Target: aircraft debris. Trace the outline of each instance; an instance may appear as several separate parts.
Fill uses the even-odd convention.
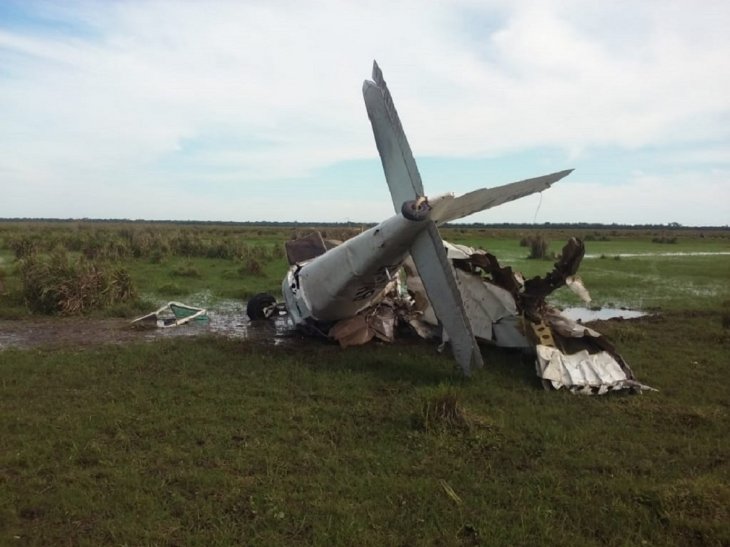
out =
[[[189,323],[193,321],[200,322],[207,322],[208,318],[206,309],[184,304],[179,302],[171,301],[166,304],[155,311],[135,319],[131,321],[130,326],[138,328],[170,328],[175,327]]]
[[[546,302],[546,296],[563,286],[568,286],[586,302],[590,302],[590,295],[576,273],[584,253],[584,245],[576,238],[570,238],[553,269],[544,276],[525,280],[520,273],[501,266],[495,256],[485,251],[443,242],[455,276],[460,294],[475,337],[480,341],[501,347],[530,349],[536,356],[536,369],[546,388],[565,388],[575,393],[601,394],[621,389],[637,391],[654,389],[637,382],[631,369],[606,338],[596,331],[566,317]],[[320,333],[336,341],[343,347],[365,344],[374,339],[392,343],[399,325],[408,327],[422,338],[440,338],[446,343],[449,335],[441,328],[413,262],[407,259],[393,280],[373,299],[372,303],[352,316],[334,322],[327,332]],[[312,240],[322,236],[317,235],[305,238]]]
[[[396,215],[338,245],[324,240],[318,233],[287,244],[286,252],[290,267],[282,283],[284,306],[293,325],[303,331],[337,340],[343,347],[365,343],[373,339],[392,340],[399,324],[409,325],[422,337],[437,335],[448,344],[466,376],[484,364],[477,340],[506,347],[533,348],[544,345],[545,364],[538,371],[556,387],[607,386],[635,387],[633,376],[621,358],[612,354],[625,379],[598,358],[582,359],[552,357],[569,354],[565,339],[574,344],[586,337],[559,337],[559,321],[553,319],[544,297],[566,284],[586,301],[590,298],[576,271],[585,252],[582,241],[570,239],[551,273],[527,281],[508,267],[501,267],[497,258],[488,253],[446,243],[440,237],[438,226],[548,188],[572,172],[568,170],[500,186],[476,190],[458,197],[449,194],[428,198],[396,109],[380,68],[374,62],[371,80],[363,83],[363,96]],[[277,307],[271,295],[257,295],[246,308],[250,319],[269,317]],[[586,338],[600,345],[603,338],[590,336]],[[579,372],[591,381],[576,381]],[[551,337],[555,344],[548,346],[545,337]],[[585,345],[590,356],[597,353]]]

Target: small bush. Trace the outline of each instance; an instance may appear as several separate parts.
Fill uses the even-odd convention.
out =
[[[538,235],[529,237],[529,244],[530,252],[528,256],[529,259],[543,259],[547,257],[547,250],[550,243],[541,235]]]
[[[259,276],[263,275],[263,267],[261,263],[255,257],[250,257],[244,261],[243,265],[238,269],[238,273],[243,277],[249,275]]]
[[[665,244],[676,244],[678,241],[677,237],[658,236],[651,239],[652,243]]]
[[[441,432],[462,433],[470,430],[471,425],[461,405],[458,400],[456,393],[449,389],[432,396],[424,401],[419,415],[414,416],[412,421],[415,429],[431,432]]]
[[[583,241],[588,242],[596,241],[600,241],[604,242],[606,241],[610,241],[610,238],[605,235],[598,232],[594,232],[594,233],[587,234],[583,237]]]
[[[38,243],[36,240],[23,236],[21,237],[12,239],[8,242],[8,246],[14,253],[16,259],[20,260],[35,255],[38,251]]]

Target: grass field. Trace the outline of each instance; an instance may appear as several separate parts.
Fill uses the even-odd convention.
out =
[[[608,258],[586,258],[581,272],[596,300],[661,309],[656,315],[632,322],[603,322],[597,327],[614,341],[640,380],[661,390],[640,396],[585,397],[542,390],[528,356],[484,347],[486,369],[463,381],[449,356],[438,354],[432,344],[410,339],[388,346],[377,344],[345,350],[303,338],[280,345],[207,337],[118,345],[0,350],[0,544],[23,545],[332,545],[726,545],[730,543],[729,387],[726,376],[730,362],[730,256],[612,258],[620,253],[729,251],[730,240],[721,233],[670,244],[653,244],[649,237],[608,236],[611,241],[587,241],[587,252]],[[211,301],[278,289],[282,257],[268,254],[258,274],[240,273],[246,257],[176,256],[172,251],[162,257],[121,257],[147,303],[211,291]],[[518,235],[453,230],[446,238],[488,248],[531,276],[551,269],[551,261],[527,260]],[[13,250],[6,245],[0,252],[5,290],[0,302],[19,321],[27,320]],[[271,247],[277,236],[254,236],[246,244]],[[137,304],[128,306],[93,313],[132,313]],[[549,234],[552,250],[560,249],[562,234]],[[161,285],[175,283],[178,291],[162,295]]]

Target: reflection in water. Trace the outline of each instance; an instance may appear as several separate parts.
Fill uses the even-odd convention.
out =
[[[220,335],[228,338],[241,339],[264,342],[272,342],[275,346],[286,342],[295,332],[286,317],[278,317],[271,320],[251,321],[247,318],[243,309],[234,310],[229,309],[208,310],[209,321],[205,323],[198,323],[194,322],[188,325],[166,329],[151,329],[142,331],[142,336],[146,339],[156,339],[164,337],[187,336],[196,336],[206,334]]]
[[[562,310],[561,314],[570,319],[577,321],[584,322],[600,320],[621,319],[630,319],[642,317],[649,314],[639,310],[635,310],[616,308],[603,308],[595,310],[584,308],[575,307],[573,308],[566,308]]]

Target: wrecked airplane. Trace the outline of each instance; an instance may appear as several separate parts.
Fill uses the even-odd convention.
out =
[[[575,274],[584,252],[583,243],[574,239],[567,244],[553,271],[544,277],[525,281],[520,275],[500,266],[495,256],[465,247],[448,244],[441,239],[437,226],[549,188],[573,170],[567,170],[496,187],[480,189],[458,197],[448,194],[427,198],[410,148],[380,68],[374,63],[371,81],[364,81],[363,95],[396,215],[339,245],[324,240],[318,233],[287,243],[286,250],[290,267],[282,284],[283,304],[277,304],[272,295],[257,295],[248,303],[247,312],[251,319],[260,319],[285,309],[293,325],[303,331],[338,341],[343,347],[365,343],[374,338],[392,342],[397,325],[407,325],[421,337],[441,337],[442,347],[448,344],[465,375],[484,365],[477,340],[505,347],[535,349],[538,375],[550,386],[579,392],[600,393],[616,389],[642,389],[627,364],[601,335],[566,318],[545,303],[545,296],[565,284],[586,299],[587,292]]]

